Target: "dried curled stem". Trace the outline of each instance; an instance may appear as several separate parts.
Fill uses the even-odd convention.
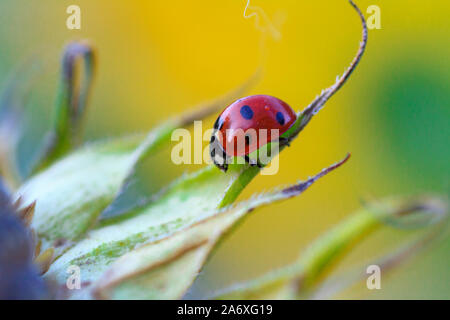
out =
[[[363,14],[353,1],[349,0],[349,2],[356,11],[360,17],[363,29],[362,32],[362,40],[356,55],[350,65],[346,70],[341,77],[338,76],[336,81],[333,85],[326,89],[319,95],[303,110],[299,116],[299,123],[295,126],[293,131],[289,133],[289,140],[292,140],[306,125],[314,115],[318,113],[325,104],[345,83],[356,68],[364,53],[367,43],[368,35],[368,31],[365,19]]]

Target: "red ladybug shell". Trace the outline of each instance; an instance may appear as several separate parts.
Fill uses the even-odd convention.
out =
[[[211,142],[217,139],[224,152],[229,156],[242,156],[247,155],[258,149],[269,142],[276,140],[293,125],[296,119],[296,114],[289,105],[277,98],[266,95],[255,95],[240,99],[228,106],[221,114],[218,118],[214,126],[215,130],[212,137]],[[278,129],[278,135],[277,131],[272,129]]]

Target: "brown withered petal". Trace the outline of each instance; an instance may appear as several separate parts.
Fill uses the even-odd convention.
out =
[[[28,228],[31,224],[32,220],[34,216],[35,211],[36,201],[33,201],[31,204],[17,211],[20,218],[24,223]]]
[[[15,210],[19,210],[20,206],[21,207],[23,199],[22,196],[20,196],[14,201],[13,206],[13,207]]]
[[[47,272],[50,266],[53,261],[54,255],[54,248],[50,247],[43,252],[38,256],[36,257],[35,262],[39,269],[41,274],[43,274]]]

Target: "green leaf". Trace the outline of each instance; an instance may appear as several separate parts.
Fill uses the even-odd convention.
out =
[[[413,254],[417,253],[425,248],[424,243],[430,243],[442,229],[447,223],[449,218],[447,205],[437,198],[416,198],[404,198],[388,199],[368,205],[325,234],[314,242],[310,246],[300,257],[297,261],[288,266],[272,272],[251,281],[235,285],[213,296],[219,299],[270,299],[277,298],[286,299],[305,298],[310,297],[342,258],[363,240],[370,236],[373,232],[380,229],[388,223],[389,225],[403,228],[411,223],[404,224],[409,220],[420,220],[420,224],[416,223],[415,226],[429,229],[426,235],[419,240],[379,262],[375,263],[381,267],[384,274],[393,267],[404,261]],[[340,289],[358,280],[363,277],[352,277],[344,285],[340,284]],[[342,275],[335,278],[342,280]],[[330,289],[336,289],[334,284]],[[355,272],[358,276],[361,272]]]
[[[117,141],[92,144],[68,156],[26,182],[16,193],[16,198],[21,198],[24,207],[36,200],[36,210],[32,225],[36,230],[38,235],[43,241],[43,248],[46,249],[57,241],[74,240],[86,231],[95,221],[97,216],[112,200],[134,165],[136,160],[135,151],[138,145],[137,139],[125,139]]]
[[[227,194],[242,188],[238,178],[242,172],[233,167],[225,174],[211,166],[199,172],[181,179],[172,186],[166,195],[148,208],[125,220],[93,230],[88,236],[54,262],[47,275],[60,283],[64,283],[67,275],[65,271],[69,265],[76,265],[80,267],[84,281],[93,283],[91,289],[95,297],[127,298],[179,298],[191,284],[218,240],[249,212],[256,207],[295,196],[300,194],[321,177],[343,164],[348,158],[328,168],[306,181],[282,190],[262,195],[232,207],[217,209]]]
[[[17,191],[16,198],[21,197],[23,206],[27,206],[36,200],[35,218],[32,225],[43,242],[43,249],[53,246],[57,247],[58,254],[93,226],[101,212],[113,201],[126,185],[129,178],[135,166],[147,156],[155,152],[161,147],[169,143],[172,132],[179,127],[189,125],[192,121],[208,115],[223,107],[223,103],[234,100],[238,96],[254,82],[259,74],[255,74],[249,81],[223,97],[204,105],[196,111],[169,120],[146,135],[137,135],[124,138],[90,144],[66,156],[30,179]]]
[[[61,78],[55,105],[55,109],[53,119],[53,127],[51,131],[47,136],[42,152],[36,164],[34,170],[43,169],[78,145],[81,141],[83,121],[86,117],[86,109],[89,95],[92,89],[92,84],[96,67],[96,56],[92,46],[85,41],[78,41],[70,43],[65,47],[61,63]],[[82,68],[79,66],[84,65],[84,72],[81,72]]]

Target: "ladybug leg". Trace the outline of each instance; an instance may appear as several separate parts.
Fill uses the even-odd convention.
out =
[[[255,166],[259,163],[253,159],[249,159],[251,158],[247,155],[245,155],[244,158],[246,163],[247,163],[251,166]]]
[[[218,162],[215,157],[213,160],[214,163],[221,171],[226,172],[227,172],[228,168],[227,158],[220,159]]]
[[[264,167],[258,160],[250,159],[251,158],[247,155],[245,155],[244,158],[246,162],[247,163],[251,166],[254,167],[252,166],[257,166],[258,168],[262,168]]]
[[[228,156],[227,156],[225,152],[222,153],[223,163],[217,165],[218,164],[216,164],[223,172],[227,172],[228,168],[229,160],[232,159]]]
[[[221,171],[222,170],[225,174],[227,172],[228,168],[228,164],[226,163],[222,165],[217,165]]]
[[[228,168],[228,159],[225,155],[224,157],[217,157],[213,158],[213,161],[216,166],[221,170],[224,172],[227,172]]]
[[[287,145],[289,148],[290,146],[291,139],[283,137],[280,137],[279,140],[280,145],[282,146]]]

